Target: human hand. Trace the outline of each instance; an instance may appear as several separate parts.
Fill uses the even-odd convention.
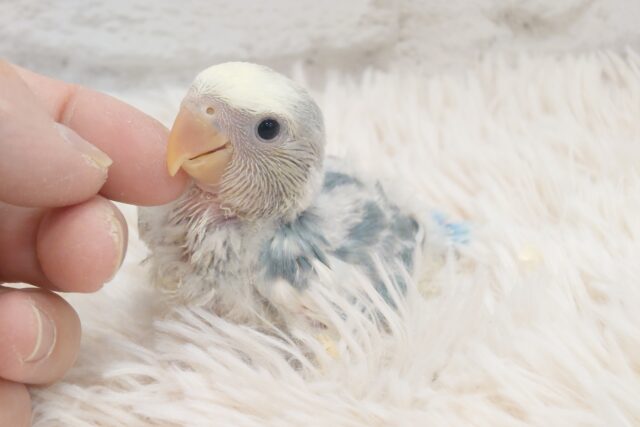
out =
[[[44,77],[0,61],[0,282],[27,282],[37,287],[18,290],[0,286],[0,427],[30,425],[30,400],[26,385],[48,384],[60,378],[75,360],[80,340],[80,322],[71,306],[51,291],[91,292],[97,290],[115,274],[126,252],[127,230],[125,220],[110,199],[141,205],[163,204],[182,193],[187,180],[183,174],[170,179],[165,164],[167,130],[159,123],[130,106],[97,92]]]

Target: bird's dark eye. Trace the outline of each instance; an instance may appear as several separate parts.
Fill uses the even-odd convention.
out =
[[[276,137],[279,133],[280,129],[280,125],[277,120],[269,118],[262,120],[259,124],[257,128],[257,133],[260,138],[264,140],[270,140]]]

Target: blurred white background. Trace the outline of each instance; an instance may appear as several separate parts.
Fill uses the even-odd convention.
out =
[[[580,51],[598,48],[623,49],[627,46],[640,46],[640,0],[270,0],[179,0],[62,0],[47,2],[36,0],[0,0],[0,55],[16,63],[65,79],[114,90],[173,82],[183,84],[202,68],[226,60],[252,60],[283,69],[298,60],[317,70],[337,68],[357,71],[363,67],[416,66],[428,72],[444,68],[463,67],[482,55],[493,52],[543,51],[548,52]]]

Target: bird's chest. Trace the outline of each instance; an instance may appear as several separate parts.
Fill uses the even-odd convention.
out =
[[[190,264],[194,266],[197,275],[206,282],[217,288],[230,287],[234,288],[243,285],[253,285],[260,280],[258,266],[260,249],[266,237],[263,229],[255,225],[251,226],[232,222],[210,224],[203,232],[191,232],[186,234],[186,250]]]

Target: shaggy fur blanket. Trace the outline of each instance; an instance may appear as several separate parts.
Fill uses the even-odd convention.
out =
[[[640,425],[640,58],[632,52],[622,55],[603,53],[581,55],[500,57],[485,58],[466,71],[425,77],[397,71],[367,73],[358,80],[332,74],[316,96],[325,113],[330,153],[349,159],[364,171],[400,186],[409,182],[430,204],[471,224],[471,242],[420,276],[402,308],[387,314],[387,327],[382,329],[365,319],[335,318],[338,333],[332,337],[310,336],[291,340],[221,319],[202,309],[178,306],[158,312],[158,293],[149,286],[143,261],[147,253],[135,230],[135,207],[124,207],[131,225],[129,253],[120,275],[101,292],[88,296],[68,296],[83,319],[84,334],[79,361],[62,381],[47,388],[33,389],[36,426],[593,426]],[[169,88],[151,93],[126,93],[122,97],[169,123],[185,88]]]

